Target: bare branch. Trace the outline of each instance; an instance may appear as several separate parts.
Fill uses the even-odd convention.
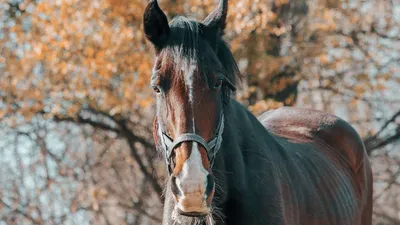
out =
[[[162,194],[163,190],[162,187],[152,173],[148,171],[147,167],[144,164],[136,149],[134,145],[134,143],[138,141],[138,139],[126,126],[126,124],[122,119],[119,123],[121,130],[122,135],[124,135],[127,139],[128,145],[130,146],[131,152],[132,157],[135,159],[138,164],[140,169],[145,176],[149,178],[149,182],[150,182],[153,188],[160,197],[160,200],[162,200]]]
[[[391,222],[393,225],[397,225],[400,224],[400,220],[394,218],[390,216],[385,213],[381,212],[378,212],[374,211],[373,214]]]
[[[33,218],[33,217],[21,210],[17,208],[11,206],[5,202],[4,203],[3,199],[0,199],[0,204],[4,206],[13,212],[14,212],[21,215],[25,218],[32,222],[33,224],[37,224],[40,225],[41,223]]]
[[[394,134],[384,138],[379,138],[379,136],[389,125],[390,124],[395,122],[396,118],[400,116],[400,110],[394,114],[390,119],[385,122],[376,134],[372,136],[365,139],[364,142],[367,149],[368,154],[370,154],[373,150],[378,149],[396,141],[400,139],[400,126],[399,124]]]

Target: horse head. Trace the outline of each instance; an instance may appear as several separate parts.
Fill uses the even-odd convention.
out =
[[[166,162],[169,170],[170,187],[174,196],[177,212],[183,215],[197,217],[209,214],[215,189],[214,178],[212,172],[212,166],[221,144],[224,122],[223,103],[228,101],[228,96],[230,92],[235,90],[234,77],[238,72],[237,66],[229,49],[222,39],[223,31],[225,27],[228,5],[226,0],[221,0],[218,6],[202,23],[181,16],[174,18],[169,24],[166,16],[156,1],[151,1],[144,12],[144,28],[147,39],[153,44],[156,54],[151,81],[151,85],[156,97],[156,106],[157,112],[155,125],[156,141],[160,150],[164,152]]]

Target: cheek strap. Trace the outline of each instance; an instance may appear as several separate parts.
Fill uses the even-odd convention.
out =
[[[155,116],[153,123],[153,137],[156,148],[158,149],[160,145],[159,146],[158,136],[157,131],[158,133],[158,127],[157,116]]]

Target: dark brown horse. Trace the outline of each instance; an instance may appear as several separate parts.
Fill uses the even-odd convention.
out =
[[[144,29],[147,37],[155,47],[156,55],[151,84],[156,96],[157,115],[154,124],[154,137],[158,150],[163,152],[168,167],[169,177],[166,188],[163,224],[204,224],[273,225],[289,224],[298,225],[370,225],[372,213],[372,184],[371,169],[362,141],[354,129],[346,122],[334,116],[313,110],[290,108],[283,108],[265,113],[257,119],[246,108],[230,97],[230,93],[235,90],[234,81],[239,72],[231,52],[222,38],[227,12],[227,0],[221,0],[217,8],[201,23],[181,17],[174,18],[168,25],[167,19],[155,0],[150,2],[144,14]]]

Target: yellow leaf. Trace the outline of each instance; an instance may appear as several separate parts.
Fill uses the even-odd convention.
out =
[[[88,57],[93,58],[95,52],[93,48],[91,47],[86,47],[85,51]]]
[[[385,85],[384,85],[380,83],[378,83],[375,87],[376,90],[380,91],[384,91],[386,89]]]

